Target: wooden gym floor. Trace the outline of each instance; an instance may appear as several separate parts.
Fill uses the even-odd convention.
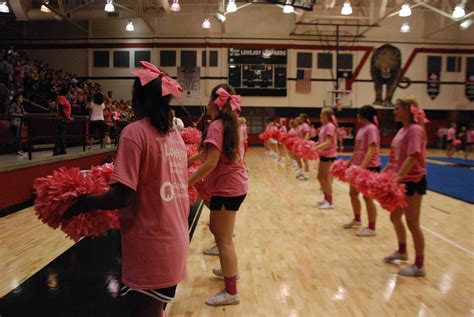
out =
[[[241,298],[240,306],[210,307],[204,304],[205,299],[223,288],[223,281],[212,274],[211,269],[219,265],[217,257],[203,255],[202,251],[214,243],[207,227],[209,212],[205,207],[191,243],[188,261],[189,279],[179,285],[176,300],[167,310],[169,316],[425,316],[472,316],[474,312],[474,210],[473,205],[429,191],[423,200],[422,223],[425,236],[427,277],[423,278],[400,277],[396,273],[400,266],[382,263],[382,258],[396,249],[396,239],[387,212],[378,208],[377,237],[355,237],[355,230],[344,230],[341,225],[352,218],[347,185],[334,181],[335,210],[325,211],[317,210],[316,203],[321,197],[316,179],[315,164],[311,165],[311,180],[306,182],[297,180],[293,171],[278,166],[276,162],[263,154],[263,148],[251,148],[247,156],[247,162],[250,169],[250,191],[237,217],[235,241],[239,260],[240,279],[238,285]],[[74,244],[59,231],[53,230],[35,219],[34,210],[30,208],[0,219],[0,296],[1,298]],[[413,245],[409,239],[409,257],[413,260]],[[363,221],[366,226],[367,218],[363,209]]]

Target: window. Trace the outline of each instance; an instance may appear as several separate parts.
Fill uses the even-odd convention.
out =
[[[116,67],[120,67],[129,68],[130,66],[130,52],[128,51],[114,51],[113,54],[114,59],[113,66]]]
[[[217,67],[218,65],[218,51],[216,50],[212,50],[210,51],[209,62],[209,66],[212,67]]]
[[[338,70],[352,70],[353,68],[353,55],[351,54],[339,54],[338,57]]]
[[[140,67],[140,61],[144,61],[149,62],[151,61],[150,56],[150,51],[135,51],[134,58],[134,66],[136,67]]]
[[[184,67],[196,67],[197,52],[195,51],[181,51],[181,66]]]
[[[447,72],[461,72],[461,57],[457,56],[449,56],[447,57],[447,61],[446,68]]]
[[[297,68],[307,68],[311,69],[312,67],[312,53],[306,53],[298,52],[297,55]]]
[[[160,66],[168,67],[172,67],[176,66],[176,51],[171,51],[163,50],[165,51],[160,51]]]
[[[207,65],[207,51],[202,51],[201,54],[201,65],[202,67],[206,67]]]
[[[441,71],[442,64],[442,60],[441,56],[428,56],[427,59],[427,69],[428,73],[440,73]]]
[[[94,51],[93,59],[93,63],[94,67],[109,67],[109,51]]]
[[[332,55],[331,53],[318,53],[317,56],[317,64],[319,69],[331,69],[333,68]]]
[[[471,73],[473,73],[474,71],[474,57],[468,57],[466,61],[466,72]]]

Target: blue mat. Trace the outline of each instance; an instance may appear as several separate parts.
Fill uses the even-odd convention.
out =
[[[474,160],[466,160],[458,158],[439,157],[429,157],[428,159],[444,162],[453,163],[465,166],[474,167]]]
[[[474,171],[469,169],[452,166],[448,166],[431,163],[427,163],[427,171],[428,189],[469,203],[474,204]],[[384,156],[381,156],[382,166],[386,165],[388,161],[388,157]],[[339,156],[339,158],[348,159],[351,157],[343,154],[343,156]]]

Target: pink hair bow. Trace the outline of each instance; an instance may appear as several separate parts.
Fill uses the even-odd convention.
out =
[[[419,123],[420,116],[425,124],[430,122],[426,117],[425,113],[423,109],[419,109],[418,107],[411,105],[410,108],[410,110],[416,123]]]
[[[181,86],[178,82],[159,70],[156,66],[148,62],[144,61],[140,61],[140,63],[144,68],[132,71],[132,75],[138,77],[142,86],[147,84],[157,78],[160,78],[162,83],[162,96],[171,95],[179,99],[179,94],[183,90]]]
[[[331,115],[331,120],[333,124],[337,126],[338,124],[337,120],[335,115]]]
[[[221,111],[224,106],[229,99],[232,111],[241,110],[241,105],[240,107],[241,101],[241,96],[239,95],[232,95],[228,93],[225,89],[221,87],[216,92],[218,96],[214,101],[214,105],[215,103]]]

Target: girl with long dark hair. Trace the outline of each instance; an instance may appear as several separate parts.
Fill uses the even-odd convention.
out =
[[[181,88],[178,83],[160,71],[153,64],[141,62],[144,68],[133,73],[136,77],[133,87],[133,109],[137,120],[124,128],[121,135],[109,191],[103,194],[81,196],[68,212],[70,216],[90,210],[104,210],[119,209],[122,245],[122,281],[124,285],[121,295],[129,299],[134,316],[164,316],[163,306],[174,299],[177,284],[186,278],[186,261],[189,243],[188,228],[189,200],[187,190],[187,151],[181,136],[173,127],[169,103],[172,96],[177,97]]]
[[[240,96],[236,95],[234,88],[227,84],[221,84],[213,88],[207,111],[212,120],[204,134],[201,146],[201,156],[204,160],[203,165],[189,178],[189,186],[193,185],[199,180],[204,179],[206,190],[210,197],[209,207],[211,211],[210,216],[210,229],[215,238],[218,249],[221,268],[214,269],[213,274],[224,277],[225,289],[206,300],[206,304],[214,306],[239,304],[240,300],[237,290],[237,258],[232,237],[237,213],[246,196],[248,188],[247,183],[248,179],[246,170],[243,160],[243,148],[240,144],[239,134],[238,113],[240,109]]]

